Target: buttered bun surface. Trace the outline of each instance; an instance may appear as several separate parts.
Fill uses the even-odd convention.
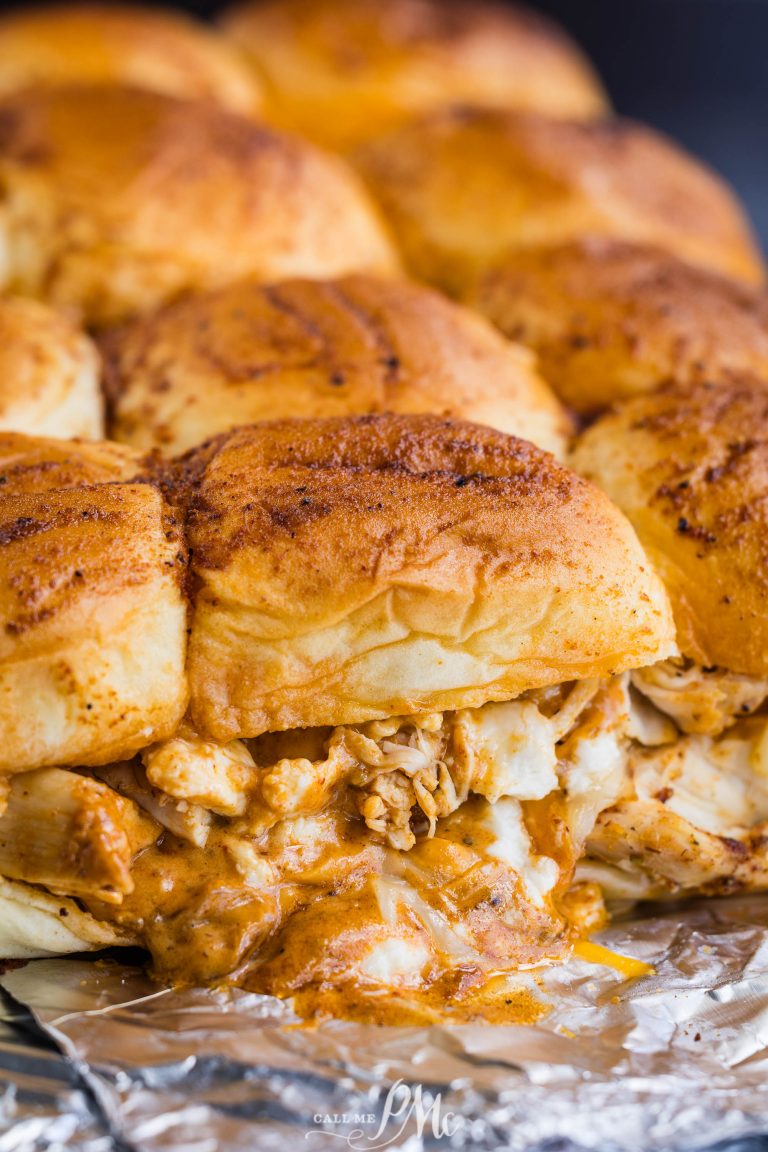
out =
[[[591,415],[616,401],[650,391],[668,382],[686,383],[752,373],[768,381],[768,297],[765,292],[689,264],[652,246],[604,238],[588,238],[557,246],[515,251],[484,276],[468,297],[470,303],[491,320],[510,339],[519,341],[535,351],[541,371],[566,405],[582,414]]]
[[[346,146],[401,122],[416,113],[458,102],[537,110],[554,115],[578,118],[600,115],[606,108],[606,97],[587,60],[559,27],[532,10],[488,0],[273,0],[249,0],[230,9],[222,20],[225,29],[250,58],[266,89],[266,115],[276,123],[333,147]]]
[[[10,94],[26,88],[74,83],[122,83],[182,97],[209,99],[239,113],[256,114],[262,106],[261,85],[240,54],[217,33],[177,11],[134,4],[88,2],[31,6],[5,12],[0,18],[0,96]]]
[[[22,771],[48,765],[94,765],[118,759],[174,732],[185,710],[187,693],[184,671],[187,621],[183,585],[186,557],[181,528],[157,486],[143,477],[140,457],[122,446],[27,437],[3,432],[0,443],[0,772]]]
[[[380,412],[431,413],[474,420],[529,439],[562,457],[569,428],[565,414],[536,370],[530,352],[499,337],[486,321],[427,289],[408,282],[357,275],[328,281],[292,280],[266,286],[250,281],[180,301],[103,336],[107,387],[112,400],[111,435],[144,450],[156,448],[168,454],[179,453],[222,431],[260,420],[295,416],[323,417]]]
[[[359,722],[392,715],[479,706],[542,685],[615,672],[669,653],[673,631],[666,598],[630,527],[604,495],[528,443],[479,426],[429,417],[382,416],[331,420],[270,422],[231,432],[191,453],[185,461],[192,585],[196,589],[189,664],[193,720],[219,741],[273,730]]]
[[[96,350],[88,337],[64,316],[38,301],[17,297],[0,298],[0,431],[15,431],[47,436],[98,438],[104,434],[104,407],[99,383],[100,369]]]
[[[680,650],[700,665],[715,666],[765,680],[768,672],[768,388],[747,377],[741,381],[671,387],[628,401],[602,418],[583,435],[572,457],[576,468],[602,487],[628,516],[670,593],[674,607]]]
[[[378,217],[358,179],[340,158],[324,154],[310,145],[207,103],[114,85],[28,90],[0,101],[0,176],[4,191],[4,211],[0,229],[4,286],[74,310],[88,324],[101,325],[152,309],[183,292],[225,284],[246,275],[268,280],[294,275],[329,276],[357,269],[393,273],[398,264]]]
[[[738,201],[723,181],[665,137],[646,127],[616,118],[584,123],[506,111],[458,108],[420,117],[355,149],[353,157],[388,216],[413,274],[461,296],[475,276],[516,250],[562,243],[590,233],[654,244],[690,262],[753,283],[763,279],[763,261]]]

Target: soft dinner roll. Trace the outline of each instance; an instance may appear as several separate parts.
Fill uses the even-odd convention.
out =
[[[0,299],[0,429],[50,436],[95,438],[104,434],[103,403],[99,385],[99,362],[95,349],[89,339],[67,319],[40,302],[22,298]]]
[[[413,114],[457,102],[537,110],[554,115],[582,118],[600,114],[606,108],[606,97],[584,56],[559,28],[535,12],[490,0],[329,0],[247,0],[224,15],[224,27],[244,49],[267,84],[267,115],[280,126],[293,129],[332,147],[346,146],[399,123]]]
[[[72,83],[123,83],[185,97],[210,99],[240,113],[255,113],[261,109],[261,89],[251,68],[219,35],[180,13],[132,4],[73,3],[35,6],[4,13],[0,19],[0,95],[6,95],[25,88]]]
[[[542,372],[567,406],[587,416],[620,399],[651,391],[668,382],[712,381],[748,372],[768,379],[768,297],[761,291],[688,264],[651,246],[603,238],[589,238],[559,246],[515,251],[484,277],[470,296],[470,302],[493,321],[503,333],[535,350]]]
[[[726,184],[666,138],[644,126],[620,120],[581,123],[503,111],[453,109],[422,117],[359,147],[353,156],[394,226],[412,272],[459,295],[473,276],[501,260],[511,250],[560,243],[590,233],[655,244],[686,260],[750,282],[762,280],[763,264],[743,213]]]
[[[359,722],[394,715],[479,706],[542,685],[614,672],[668,653],[672,633],[665,598],[628,524],[603,495],[528,443],[485,428],[435,418],[386,416],[351,419],[273,422],[241,429],[211,442],[187,458],[188,483],[193,484],[188,528],[196,599],[190,645],[191,709],[197,727],[219,740],[290,728]]]
[[[768,678],[768,389],[747,378],[741,382],[721,382],[665,389],[652,395],[634,398],[603,418],[584,434],[574,454],[574,465],[603,488],[629,516],[668,589],[673,602],[681,652],[700,665],[720,667],[752,677]]]
[[[292,280],[265,287],[248,281],[179,302],[106,335],[103,342],[108,389],[113,399],[112,436],[140,448],[180,453],[215,434],[253,421],[294,416],[321,417],[379,412],[427,412],[476,420],[530,440],[562,456],[569,424],[561,408],[537,373],[530,353],[501,339],[485,321],[429,290],[406,282],[355,276],[330,281]]]
[[[184,672],[186,612],[182,583],[186,555],[180,531],[157,486],[139,479],[139,459],[120,446],[37,439],[5,433],[0,441],[0,772],[16,772],[45,765],[100,764],[131,754],[151,740],[170,735],[180,720],[187,702]]]
[[[87,323],[101,324],[151,309],[185,290],[219,285],[249,274],[268,280],[293,275],[332,275],[354,270],[393,271],[397,264],[376,215],[358,181],[341,160],[205,102],[186,101],[136,89],[108,86],[32,90],[0,101],[0,176],[4,190],[4,211],[0,229],[4,285],[79,311]]]

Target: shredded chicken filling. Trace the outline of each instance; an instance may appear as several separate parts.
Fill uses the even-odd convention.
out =
[[[714,668],[704,668],[683,660],[669,660],[631,674],[628,730],[631,737],[619,802],[600,814],[588,840],[589,854],[612,867],[608,870],[593,864],[580,865],[579,874],[599,881],[610,896],[625,897],[633,890],[647,897],[681,890],[728,891],[738,887],[758,888],[768,886],[768,687],[768,682]]]
[[[291,970],[291,939],[303,977],[310,954],[321,967],[336,955],[340,971],[386,972],[408,955],[412,971],[396,979],[425,980],[450,954],[454,963],[531,963],[561,948],[569,927],[559,902],[598,810],[617,799],[627,717],[625,680],[556,686],[513,701],[453,713],[400,717],[332,730],[279,734],[220,747],[183,726],[174,738],[149,748],[134,760],[88,771],[53,770],[17,775],[0,793],[0,873],[75,898],[98,918],[114,923],[124,936],[149,945],[160,971],[179,978],[212,979],[228,973],[264,948],[269,969],[270,942],[282,941],[280,972]],[[387,915],[381,908],[383,891],[390,892]]]
[[[613,896],[634,898],[684,890],[719,891],[768,885],[768,683],[678,660],[613,679],[561,685],[470,711],[402,717],[334,729],[287,733],[217,746],[187,728],[131,761],[92,770],[44,769],[0,782],[0,874],[73,899],[128,938],[147,944],[163,974],[205,981],[255,963],[262,976],[259,987],[274,990],[355,972],[359,978],[418,984],[451,963],[514,967],[555,954],[573,925],[595,916],[597,886]]]

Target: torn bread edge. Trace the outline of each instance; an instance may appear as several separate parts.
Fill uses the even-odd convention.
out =
[[[121,935],[109,924],[99,921],[83,910],[71,899],[54,896],[37,887],[0,877],[0,957],[11,960],[40,958],[134,943],[131,939]]]

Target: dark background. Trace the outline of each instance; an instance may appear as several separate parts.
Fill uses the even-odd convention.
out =
[[[535,6],[559,18],[570,30],[594,59],[620,112],[647,120],[669,131],[694,152],[707,159],[737,187],[760,233],[764,248],[768,249],[768,0],[537,0]]]

